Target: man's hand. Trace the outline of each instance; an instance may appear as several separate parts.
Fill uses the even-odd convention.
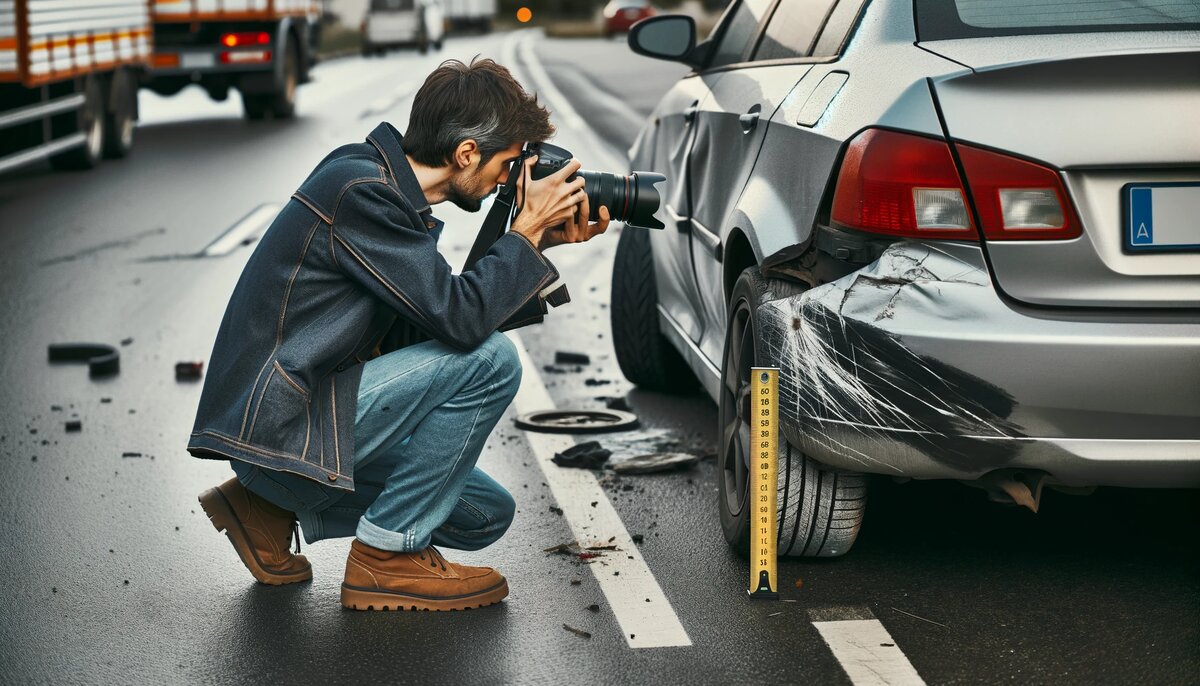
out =
[[[607,209],[601,207],[601,221],[590,225],[587,218],[589,211],[583,178],[578,178],[568,183],[566,179],[582,167],[578,160],[571,160],[564,168],[541,180],[532,180],[531,171],[538,158],[532,157],[525,161],[517,185],[518,195],[523,197],[522,209],[513,224],[512,230],[523,235],[540,250],[569,242],[582,242],[605,231],[609,222]]]
[[[590,209],[588,197],[584,193],[584,198],[578,207],[576,215],[564,225],[545,231],[538,246],[541,251],[561,244],[584,242],[605,232],[610,222],[610,216],[607,206],[601,205],[599,209],[599,221],[589,224]]]

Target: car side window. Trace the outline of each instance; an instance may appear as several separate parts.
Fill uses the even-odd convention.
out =
[[[834,3],[834,0],[796,0],[791,2],[783,0],[778,5],[767,25],[765,33],[754,55],[754,60],[784,59],[810,56],[811,48]]]
[[[749,43],[755,36],[759,25],[770,5],[772,0],[740,0],[736,6],[732,8],[724,23],[723,30],[707,67],[714,68],[743,61]]]

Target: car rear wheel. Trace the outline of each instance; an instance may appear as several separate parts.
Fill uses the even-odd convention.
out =
[[[720,521],[727,542],[741,555],[747,555],[750,545],[750,517],[747,505],[749,486],[749,384],[751,368],[766,363],[758,355],[755,316],[761,303],[802,292],[801,285],[763,278],[757,265],[742,271],[731,295],[721,373],[718,490]],[[860,528],[866,498],[866,475],[828,469],[782,439],[779,445],[778,499],[778,553],[782,556],[829,557],[845,554],[851,547]]]
[[[695,377],[683,359],[661,332],[659,326],[656,279],[648,230],[627,227],[622,230],[617,247],[613,271],[610,312],[613,341],[618,363],[625,377],[639,386],[654,390],[678,393],[694,388]]]

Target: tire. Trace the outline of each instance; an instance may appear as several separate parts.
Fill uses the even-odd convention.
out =
[[[49,159],[52,167],[61,170],[85,170],[95,168],[100,162],[105,147],[104,106],[103,88],[96,77],[90,75],[85,78],[83,90],[84,103],[76,112],[76,119],[64,134],[71,134],[82,131],[86,137],[83,145],[53,156]]]
[[[242,93],[243,107],[245,117],[250,120],[263,120],[270,108],[272,95],[252,94]]]
[[[136,86],[132,82],[132,77],[124,70],[116,71],[109,81],[105,101],[109,105],[105,107],[104,124],[104,157],[112,159],[124,158],[132,151],[136,121]]]
[[[284,119],[291,118],[295,115],[296,93],[300,80],[300,59],[298,49],[293,39],[285,52],[282,81],[278,91],[270,98],[270,109],[275,119]]]
[[[613,342],[619,366],[627,379],[640,387],[664,392],[679,393],[693,390],[696,379],[684,360],[660,331],[657,304],[656,278],[648,231],[627,227],[622,230],[617,247],[613,271],[610,307]]]
[[[764,279],[758,267],[752,266],[743,271],[735,284],[730,301],[721,371],[721,388],[719,404],[718,505],[721,526],[727,542],[740,555],[748,555],[751,541],[747,502],[750,478],[746,458],[749,440],[749,376],[751,367],[771,362],[760,358],[757,350],[755,313],[763,302],[800,293],[803,287],[789,282]],[[859,531],[865,506],[867,476],[827,468],[782,439],[779,445],[778,497],[778,555],[783,556],[808,557],[831,557],[843,555],[851,548]]]

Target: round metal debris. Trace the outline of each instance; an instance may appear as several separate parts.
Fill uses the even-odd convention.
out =
[[[517,417],[515,421],[517,427],[529,431],[552,433],[595,433],[627,430],[635,428],[638,423],[637,416],[629,412],[614,410],[582,410],[563,409],[537,411]]]

